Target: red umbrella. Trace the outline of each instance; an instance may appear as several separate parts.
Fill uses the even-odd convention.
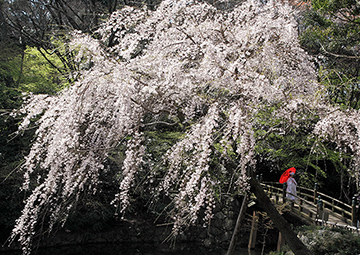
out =
[[[289,179],[290,175],[291,172],[295,173],[296,171],[297,170],[293,167],[292,167],[288,169],[281,175],[279,182],[282,184],[284,183]]]

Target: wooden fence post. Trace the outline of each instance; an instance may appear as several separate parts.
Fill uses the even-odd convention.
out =
[[[315,183],[314,188],[314,204],[318,203],[317,202],[317,193],[318,185],[319,184]]]
[[[316,218],[320,219],[324,218],[322,217],[323,215],[323,203],[321,199],[321,196],[318,196],[317,207],[317,214]],[[323,222],[320,224],[323,225]]]
[[[358,218],[357,220],[356,205],[356,199],[354,196],[352,199],[352,213],[351,217],[352,221],[352,226],[357,226],[357,222]]]
[[[241,224],[245,217],[247,207],[249,199],[249,194],[247,193],[245,193],[240,210],[236,223],[234,231],[226,254],[229,255],[233,255],[235,250],[237,241],[238,239],[238,235],[240,231]]]
[[[285,245],[285,240],[282,236],[280,231],[279,233],[277,245],[277,252],[280,252],[281,247],[284,245]]]
[[[248,248],[250,249],[254,249],[256,244],[257,233],[258,227],[258,221],[259,217],[258,216],[258,212],[254,211],[253,214],[252,220],[251,231],[249,241]]]
[[[286,194],[287,184],[286,181],[283,185],[283,203],[287,202],[286,201]]]

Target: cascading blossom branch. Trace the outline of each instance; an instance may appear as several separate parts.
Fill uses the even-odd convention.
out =
[[[38,219],[45,214],[51,219],[50,225],[65,221],[80,192],[96,192],[99,176],[105,170],[104,163],[110,151],[129,137],[118,192],[113,202],[124,213],[129,205],[131,190],[134,185],[137,174],[141,172],[145,153],[143,130],[149,125],[155,127],[158,120],[167,116],[169,123],[180,122],[191,126],[182,140],[175,144],[164,157],[164,165],[167,170],[156,192],[161,192],[173,198],[174,209],[171,213],[176,233],[182,226],[196,222],[200,210],[205,209],[205,222],[211,219],[218,185],[233,185],[240,193],[249,190],[247,171],[256,165],[254,149],[256,144],[255,131],[264,127],[257,121],[260,112],[272,106],[272,118],[281,120],[285,125],[296,125],[297,121],[303,121],[305,112],[316,112],[317,107],[321,107],[323,115],[331,111],[331,107],[322,102],[321,87],[316,81],[316,74],[310,58],[299,45],[294,10],[285,3],[270,1],[265,4],[255,0],[247,1],[229,11],[221,11],[206,3],[194,1],[174,1],[164,0],[155,11],[126,7],[112,14],[97,32],[97,39],[75,32],[70,45],[76,49],[78,61],[88,61],[80,73],[79,80],[56,96],[32,96],[22,110],[27,114],[21,128],[26,128],[31,118],[41,113],[36,139],[23,167],[25,178],[24,190],[33,188],[22,213],[13,230],[12,240],[18,236],[25,254],[29,254]],[[225,184],[219,182],[218,175],[210,166],[213,153],[220,153],[225,160],[230,158],[229,152],[236,154],[239,167],[235,169],[224,169],[236,179]],[[150,115],[152,123],[146,123]]]
[[[323,140],[331,141],[336,144],[338,151],[343,154],[347,154],[351,155],[352,161],[350,165],[349,172],[351,176],[355,177],[357,183],[359,183],[360,177],[359,173],[360,171],[359,164],[360,166],[360,114],[359,110],[350,109],[344,110],[340,110],[340,108],[335,108],[331,110],[333,111],[327,113],[316,125],[313,133],[318,137]]]

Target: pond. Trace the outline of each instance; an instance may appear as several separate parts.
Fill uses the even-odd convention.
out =
[[[99,244],[77,245],[73,245],[38,249],[37,251],[32,254],[37,255],[191,255],[225,255],[227,250],[221,249],[211,249],[195,244],[190,244],[177,244],[174,250],[167,245],[148,245],[130,244],[126,245],[122,244]],[[236,250],[236,255],[261,255],[261,249],[249,250],[246,248],[240,248]],[[4,252],[3,255],[21,255],[21,251]],[[265,254],[269,252],[265,250]]]

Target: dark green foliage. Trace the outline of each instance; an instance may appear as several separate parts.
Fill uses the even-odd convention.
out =
[[[304,226],[298,229],[299,235],[304,237],[303,239],[309,245],[312,252],[317,255],[329,255],[334,254],[351,255],[360,253],[360,237],[357,233],[353,233],[348,230],[343,229],[339,228],[328,228],[312,226]]]
[[[259,113],[257,121],[262,127],[256,135],[259,140],[256,146],[258,169],[259,173],[263,174],[263,179],[267,181],[273,181],[277,182],[282,172],[291,167],[297,168],[297,178],[300,184],[304,186],[313,186],[317,175],[325,176],[325,172],[318,166],[319,161],[324,159],[323,155],[317,151],[312,150],[316,141],[308,135],[310,135],[317,120],[317,116],[313,116],[308,112],[298,113],[306,116],[307,121],[295,126],[287,120],[283,119],[274,119],[272,112],[274,109],[268,108]]]
[[[23,67],[23,72],[19,81],[19,89],[24,92],[31,92],[37,94],[54,94],[56,93],[68,85],[68,83],[65,76],[61,75],[43,56],[36,48],[31,47],[27,47],[24,52]],[[61,66],[61,61],[55,54],[51,55],[44,53],[45,57],[57,66]]]
[[[169,149],[178,141],[182,138],[184,134],[180,132],[172,132],[165,129],[158,131],[147,131],[146,134],[145,144],[148,149],[149,160],[145,160],[147,161],[156,163],[160,163],[162,160],[162,158]]]
[[[360,89],[359,85],[360,79],[360,49],[359,45],[360,39],[360,5],[358,1],[348,0],[337,0],[333,1],[325,0],[311,0],[312,8],[305,16],[302,24],[303,30],[300,37],[302,45],[312,54],[317,57],[317,64],[319,68],[319,80],[326,86],[328,90],[330,100],[337,104],[358,109],[360,105],[359,101],[360,97]]]
[[[23,202],[28,194],[21,192],[20,188],[22,184],[22,174],[19,170],[24,158],[28,153],[34,137],[35,128],[31,128],[17,135],[16,134],[19,122],[21,122],[21,116],[14,117],[10,114],[22,105],[23,99],[22,92],[47,93],[56,93],[64,84],[55,69],[50,67],[48,62],[44,60],[34,48],[30,48],[24,49],[15,41],[5,36],[0,39],[0,212],[0,228],[1,230],[0,241],[5,241],[9,234],[14,224],[16,218],[18,218],[23,207]]]
[[[20,106],[22,101],[21,97],[21,93],[17,88],[15,81],[17,77],[17,66],[15,61],[16,57],[20,55],[20,50],[16,45],[12,44],[8,40],[4,41],[0,41],[0,213],[0,229],[2,229],[0,237],[0,241],[5,241],[14,224],[15,219],[19,217],[21,211],[24,194],[18,192],[21,184],[21,175],[15,171],[23,159],[28,143],[24,141],[23,137],[19,137],[15,139],[11,139],[11,135],[17,130],[17,120],[10,116],[9,113]]]
[[[1,177],[0,182],[0,209],[1,213],[0,222],[0,242],[3,243],[9,236],[9,234],[12,229],[14,225],[15,221],[20,215],[23,205],[24,194],[21,192],[19,192],[20,187],[19,186],[20,182],[19,181],[19,175],[14,173],[10,178],[5,181],[3,177]]]
[[[10,44],[9,41],[0,41],[0,148],[1,170],[4,167],[3,162],[9,160],[9,157],[15,159],[17,153],[22,154],[21,145],[16,146],[15,144],[9,145],[14,142],[10,140],[10,135],[17,130],[16,121],[13,117],[9,116],[12,110],[18,108],[22,103],[21,91],[17,87],[16,80],[19,75],[17,62],[16,61],[21,53],[20,49]]]
[[[114,197],[115,193],[109,191],[115,191],[116,186],[114,185],[111,189],[105,190],[104,193],[100,193],[95,195],[88,195],[81,197],[79,201],[67,220],[64,227],[69,230],[77,232],[86,231],[93,231],[97,232],[106,230],[112,227],[115,221],[114,213],[115,211],[114,206],[110,205],[111,200],[110,199]]]
[[[360,109],[360,37],[360,5],[358,1],[350,0],[312,0],[310,3],[312,8],[306,12],[301,22],[300,40],[304,48],[315,57],[315,63],[318,69],[318,79],[326,88],[329,101],[343,108],[349,108]],[[340,154],[332,143],[323,144],[316,141],[314,153],[317,156],[308,162],[310,166],[317,170],[314,180],[323,188],[336,187],[340,189],[329,188],[333,195],[342,199],[347,197],[347,203],[351,198],[351,194],[355,192],[356,186],[349,176],[347,170],[351,161],[351,154]],[[322,169],[323,174],[317,175],[320,169]]]

